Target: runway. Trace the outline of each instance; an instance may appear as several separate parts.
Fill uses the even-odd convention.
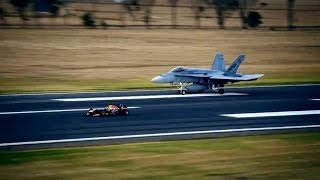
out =
[[[157,140],[190,139],[196,138],[230,136],[295,131],[320,131],[320,85],[304,85],[302,86],[272,86],[239,88],[227,88],[225,94],[221,95],[209,93],[180,95],[174,90],[108,92],[96,93],[62,93],[11,95],[0,95],[0,149],[3,150],[60,147],[65,146],[80,146],[129,142],[139,142]],[[127,104],[130,109],[130,116],[103,117],[87,117],[83,114],[91,107],[103,107],[110,103],[118,103]]]

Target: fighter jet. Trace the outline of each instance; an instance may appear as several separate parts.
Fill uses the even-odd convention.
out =
[[[197,92],[202,93],[206,90],[212,90],[220,94],[224,94],[224,85],[228,83],[233,83],[241,81],[251,81],[256,80],[265,74],[246,74],[236,73],[240,65],[245,59],[245,55],[241,54],[226,70],[223,54],[217,53],[214,59],[211,69],[195,68],[181,67],[183,66],[176,67],[170,71],[158,76],[154,77],[151,81],[155,83],[170,83],[178,86],[179,93],[183,95],[187,92]]]

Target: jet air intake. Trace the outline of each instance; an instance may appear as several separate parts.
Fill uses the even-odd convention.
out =
[[[191,84],[193,85],[189,85],[185,87],[187,90],[192,91],[199,91],[197,92],[203,91],[209,88],[207,87],[209,86],[202,84]]]

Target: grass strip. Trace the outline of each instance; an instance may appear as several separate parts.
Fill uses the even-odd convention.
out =
[[[103,179],[107,178],[114,179],[213,179],[211,178],[225,179],[317,179],[320,168],[320,141],[320,132],[311,132],[309,133],[295,133],[271,135],[266,135],[239,137],[232,137],[213,139],[209,139],[144,143],[117,145],[76,148],[72,148],[26,151],[16,152],[0,152],[0,174],[1,179]]]
[[[174,88],[176,87],[169,84],[155,84],[150,82],[146,79],[132,80],[121,80],[117,81],[113,80],[71,80],[51,78],[46,78],[42,79],[36,78],[25,78],[21,79],[0,79],[0,94],[24,93],[41,92],[65,92],[88,91],[102,91],[123,90],[146,89],[163,89]],[[226,85],[226,87],[239,86],[266,85],[276,85],[283,84],[281,85],[304,84],[320,84],[320,79],[316,78],[307,78],[298,79],[274,78],[272,79],[262,79],[258,81],[244,82]]]

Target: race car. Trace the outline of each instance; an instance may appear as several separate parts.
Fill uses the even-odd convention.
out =
[[[85,115],[88,116],[94,116],[92,117],[100,116],[104,116],[121,115],[128,115],[129,113],[127,105],[119,104],[110,104],[104,108],[90,108],[88,111]]]

